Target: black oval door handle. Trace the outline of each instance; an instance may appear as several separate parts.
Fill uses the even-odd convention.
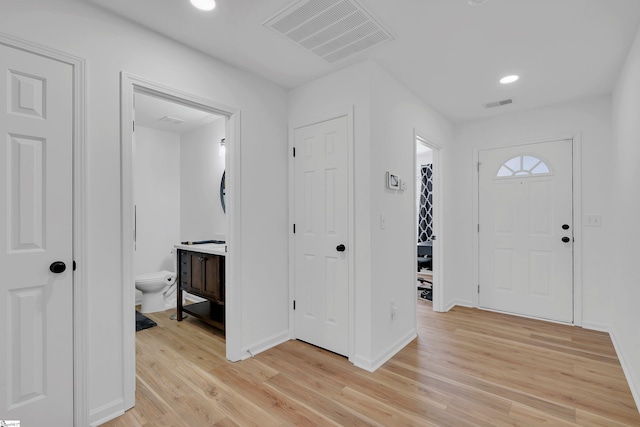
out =
[[[567,224],[563,224],[562,227],[563,230],[567,230],[571,227]]]
[[[564,238],[563,236],[562,240],[561,238],[562,242],[566,243],[570,242],[571,239],[570,238],[565,236]]]
[[[344,244],[341,244],[337,246],[336,249],[339,252],[344,252],[346,248]]]
[[[56,261],[51,264],[49,270],[53,273],[60,274],[58,273],[63,273],[66,269],[66,265],[64,262],[60,261]]]

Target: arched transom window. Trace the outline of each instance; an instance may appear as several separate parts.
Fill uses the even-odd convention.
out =
[[[521,176],[546,175],[551,175],[551,168],[542,160],[534,156],[528,155],[519,155],[521,156],[514,157],[505,162],[499,169],[495,178],[505,178]]]

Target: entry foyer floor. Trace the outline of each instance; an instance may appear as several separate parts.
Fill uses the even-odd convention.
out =
[[[179,323],[168,319],[175,310],[149,315],[159,325],[137,333],[137,393],[135,408],[105,425],[110,427],[171,426],[278,426],[289,425],[312,426],[336,425],[355,426],[488,426],[541,425],[564,426],[639,426],[640,418],[608,334],[473,309],[457,307],[447,313],[433,313],[430,301],[418,300],[419,337],[373,374],[352,366],[345,358],[298,341],[290,341],[245,361],[234,363],[225,360],[224,338],[210,327],[192,318]]]

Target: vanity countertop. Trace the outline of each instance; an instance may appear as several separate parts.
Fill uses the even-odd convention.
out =
[[[205,253],[216,255],[226,256],[226,250],[225,252],[226,244],[215,244],[209,243],[207,244],[196,244],[192,245],[178,244],[174,245],[175,248],[181,250]]]

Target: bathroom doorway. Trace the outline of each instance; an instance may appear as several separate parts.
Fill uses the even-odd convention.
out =
[[[220,195],[225,169],[225,143],[226,121],[225,117],[144,93],[134,93],[135,125],[133,135],[134,229],[134,273],[136,280],[136,304],[142,313],[152,313],[176,308],[177,272],[175,245],[182,242],[217,241],[225,243],[227,234],[224,200]],[[198,296],[187,294],[186,298],[193,303],[205,301]],[[152,297],[147,295],[147,287],[156,288],[148,290]]]
[[[440,159],[440,151],[438,146],[416,133],[415,140],[414,166],[415,174],[415,214],[416,234],[413,242],[416,258],[416,277],[417,299],[418,303],[432,306],[434,311],[441,311],[442,278],[441,271],[442,262],[441,237],[441,213],[440,190],[441,186]]]
[[[224,195],[226,234],[226,255],[223,263],[225,271],[225,336],[226,358],[232,361],[241,360],[241,329],[242,287],[238,280],[241,263],[240,255],[241,233],[237,219],[240,208],[240,111],[235,108],[122,72],[121,77],[121,128],[122,236],[122,311],[124,374],[124,390],[125,410],[135,405],[136,364],[135,307],[136,246],[141,243],[136,235],[136,224],[141,225],[136,209],[135,168],[138,146],[134,152],[134,143],[140,124],[142,110],[138,104],[143,99],[141,95],[166,101],[177,106],[189,107],[205,114],[202,119],[213,125],[217,120],[224,131],[221,137],[213,136],[208,146],[217,159],[224,150]],[[207,198],[212,203],[220,203],[221,182],[213,182],[213,195],[206,190],[188,189],[198,198]],[[158,245],[163,257],[159,268],[172,265],[171,241],[165,249],[163,245]],[[164,203],[181,204],[182,193],[179,200],[165,200]],[[165,114],[168,125],[175,115]],[[156,185],[154,191],[161,193],[163,189]],[[172,244],[180,243],[183,235],[182,230],[177,242]],[[173,164],[178,165],[180,159],[175,159]],[[218,116],[218,119],[211,120],[211,115]],[[208,236],[196,239],[214,239]],[[190,163],[186,169],[194,169]],[[212,237],[217,233],[212,229]],[[224,149],[221,146],[224,138]]]

